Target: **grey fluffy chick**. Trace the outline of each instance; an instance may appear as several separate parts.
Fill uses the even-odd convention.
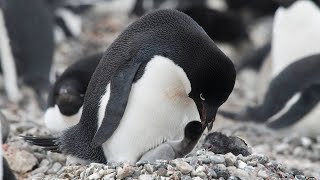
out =
[[[204,148],[215,153],[216,154],[225,154],[230,152],[235,155],[238,156],[236,155],[242,154],[243,156],[247,156],[251,154],[251,152],[246,143],[244,140],[238,137],[234,136],[229,136],[229,137],[219,132],[214,132],[207,135],[204,142],[203,147]]]

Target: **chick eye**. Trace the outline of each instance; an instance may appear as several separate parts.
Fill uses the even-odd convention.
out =
[[[204,98],[202,93],[200,93],[200,99],[203,101],[205,101],[205,98]]]

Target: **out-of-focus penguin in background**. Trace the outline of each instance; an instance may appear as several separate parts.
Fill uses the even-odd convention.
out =
[[[7,39],[10,43],[10,47],[15,63],[18,75],[22,80],[22,82],[34,89],[39,103],[42,108],[45,106],[45,96],[50,84],[49,78],[53,56],[54,47],[53,32],[53,18],[48,6],[45,1],[39,0],[22,1],[18,0],[3,0],[2,5],[2,9],[4,17],[4,24],[7,31]],[[7,62],[8,57],[4,56],[6,53],[2,57],[2,62]],[[3,72],[10,71],[5,66],[1,68]],[[4,83],[15,83],[10,81]],[[5,79],[6,82],[9,79]]]
[[[85,92],[86,94],[87,87],[92,76],[102,57],[102,53],[98,53],[79,60],[70,66],[58,77],[56,81],[51,88],[49,92],[48,101],[48,106],[45,113],[45,117],[44,117],[46,126],[53,131],[58,132],[62,131],[78,123],[81,116]]]
[[[281,7],[276,11],[273,28],[273,37],[269,47],[270,51],[270,58],[265,61],[261,71],[266,73],[257,80],[268,84],[267,88],[258,94],[258,105],[254,107],[250,107],[239,114],[221,112],[223,114],[236,119],[247,120],[252,120],[258,122],[266,122],[270,128],[278,128],[276,129],[292,126],[302,132],[309,134],[319,134],[319,124],[317,121],[320,114],[319,98],[320,96],[320,76],[319,72],[320,62],[320,38],[319,34],[320,30],[320,10],[316,3],[308,0],[301,0],[293,3],[286,7]]]

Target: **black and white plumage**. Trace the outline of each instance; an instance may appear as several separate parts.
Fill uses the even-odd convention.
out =
[[[7,29],[11,47],[15,61],[19,77],[21,77],[24,83],[31,87],[37,92],[41,105],[44,106],[43,94],[48,88],[50,84],[49,78],[53,56],[54,45],[53,36],[53,18],[48,6],[45,1],[39,0],[22,1],[18,0],[6,0],[4,3],[3,10],[6,27]]]
[[[271,59],[268,77],[262,77],[271,81],[261,103],[254,107],[249,107],[240,113],[221,112],[223,115],[237,119],[248,120],[253,120],[257,122],[267,122],[269,127],[278,129],[293,126],[299,126],[301,130],[305,129],[309,134],[317,133],[319,127],[317,122],[317,117],[320,113],[318,104],[319,100],[319,81],[320,75],[317,69],[320,64],[320,45],[319,47],[320,38],[319,34],[320,28],[320,9],[312,1],[304,0],[296,2],[287,8],[281,7],[276,11],[273,30],[273,36],[271,44]]]
[[[230,59],[223,54],[200,26],[188,16],[175,10],[159,10],[146,15],[130,25],[114,42],[106,51],[91,79],[85,96],[83,109],[81,118],[78,124],[63,132],[56,142],[62,152],[79,158],[98,162],[115,161],[123,161],[136,162],[142,155],[163,143],[182,139],[185,126],[192,120],[202,121],[203,127],[207,126],[211,129],[216,112],[220,105],[226,101],[233,88],[235,79],[235,69]]]
[[[45,123],[48,128],[54,131],[61,131],[70,127],[78,123],[80,119],[84,100],[84,96],[86,92],[91,77],[99,63],[102,57],[102,53],[98,53],[82,59],[77,61],[71,65],[59,76],[54,84],[50,90],[48,98],[48,106],[45,113]]]

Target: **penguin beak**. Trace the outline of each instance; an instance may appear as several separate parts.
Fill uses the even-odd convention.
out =
[[[213,107],[207,103],[203,101],[202,103],[201,118],[201,122],[203,126],[204,130],[207,126],[209,132],[211,130],[213,126],[213,122],[214,122],[217,111],[218,108],[214,107]]]

